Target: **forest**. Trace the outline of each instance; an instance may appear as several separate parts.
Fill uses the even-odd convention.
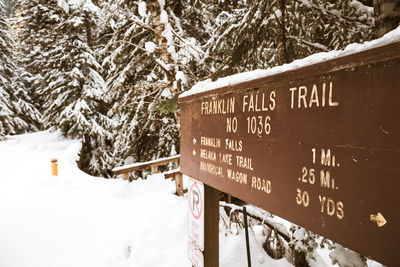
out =
[[[179,110],[177,96],[201,80],[218,78],[246,71],[269,68],[296,60],[318,52],[341,49],[350,43],[367,41],[376,37],[373,1],[341,0],[337,1],[307,0],[286,1],[205,0],[188,1],[60,0],[6,0],[1,4],[0,31],[0,78],[0,133],[3,139],[6,135],[46,129],[60,129],[66,137],[82,139],[83,144],[79,162],[79,168],[93,175],[111,176],[110,169],[125,162],[144,161],[179,153]]]

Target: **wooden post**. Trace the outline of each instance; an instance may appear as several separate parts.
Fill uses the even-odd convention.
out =
[[[179,159],[175,159],[173,163],[174,163],[174,167],[175,169],[179,167]]]
[[[227,194],[227,203],[232,203],[232,196],[229,194]]]
[[[129,180],[129,173],[127,172],[122,174],[123,180]]]
[[[297,267],[309,267],[308,262],[307,264],[306,256],[304,251],[300,251],[296,250],[294,252],[294,266]]]
[[[151,172],[154,174],[158,173],[158,166],[156,165],[151,165]]]
[[[204,228],[205,233],[204,240],[204,267],[219,267],[219,191],[205,184],[204,185],[205,204],[204,217]]]
[[[180,173],[176,173],[175,176],[176,192],[176,193],[178,196],[182,196],[184,194],[183,189],[183,183],[182,174]]]

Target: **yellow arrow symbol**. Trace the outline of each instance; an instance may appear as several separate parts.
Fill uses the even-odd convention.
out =
[[[195,150],[193,150],[193,156],[195,156],[197,154]]]
[[[371,214],[370,216],[370,220],[376,222],[378,227],[380,227],[384,226],[387,222],[386,220],[380,212],[378,212],[377,215]]]

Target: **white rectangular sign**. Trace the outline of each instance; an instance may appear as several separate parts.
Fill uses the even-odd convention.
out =
[[[189,259],[194,267],[204,267],[204,257],[202,252],[190,241],[189,240],[188,249]]]
[[[204,202],[205,204],[204,197],[204,184],[191,178],[189,179],[188,194],[188,208],[189,238],[201,251],[204,251],[204,207],[205,209]]]

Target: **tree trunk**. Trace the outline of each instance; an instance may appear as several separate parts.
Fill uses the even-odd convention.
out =
[[[280,12],[281,16],[277,15],[278,22],[277,35],[278,41],[277,39],[278,61],[279,65],[284,65],[282,64],[288,63],[288,59],[286,47],[286,41],[285,20],[285,12],[286,14],[285,0],[277,0],[276,5],[278,10],[280,10]]]
[[[168,83],[168,87],[172,95],[180,94],[180,90],[178,86],[173,84],[176,82],[176,72],[173,59],[168,49],[168,41],[163,34],[165,28],[165,24],[161,20],[161,8],[159,4],[158,0],[152,0],[148,2],[148,7],[150,11],[152,16],[153,28],[155,37],[157,41],[158,51],[161,59],[165,66],[161,66],[163,70],[166,75]]]
[[[400,0],[374,0],[374,10],[376,34],[376,37],[380,37],[399,26],[400,20]]]
[[[79,169],[85,172],[87,172],[90,165],[90,161],[91,157],[92,149],[89,135],[88,134],[84,134],[82,141],[82,147],[80,153],[80,157],[78,163],[78,165]]]
[[[299,251],[295,250],[294,253],[294,266],[297,267],[309,267],[309,266],[306,259],[306,255],[304,251]]]

